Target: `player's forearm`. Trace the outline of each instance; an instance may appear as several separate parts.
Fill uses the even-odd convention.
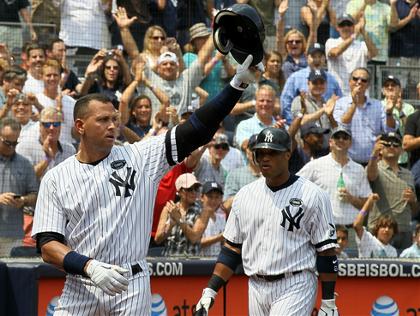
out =
[[[178,154],[178,161],[182,161],[186,157],[194,150],[210,141],[224,118],[228,115],[241,96],[242,92],[228,85],[217,96],[195,111],[191,117],[184,123],[178,126],[176,130],[176,139]]]
[[[57,241],[50,241],[45,244],[41,247],[41,251],[42,259],[46,262],[55,266],[62,270],[64,270],[63,266],[63,262],[65,255],[71,251],[69,247]]]

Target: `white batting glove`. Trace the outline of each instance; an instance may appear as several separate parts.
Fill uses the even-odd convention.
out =
[[[95,284],[100,288],[107,294],[113,296],[127,290],[129,282],[122,274],[129,272],[128,270],[115,265],[112,265],[95,260],[91,260],[87,266],[86,273]]]
[[[203,291],[201,299],[199,301],[196,306],[196,310],[194,314],[194,316],[207,316],[210,308],[211,308],[214,302],[217,292],[212,289],[206,287]]]
[[[339,315],[338,310],[335,304],[335,299],[330,299],[328,300],[323,300],[321,301],[321,305],[318,314],[318,316],[337,316]]]
[[[248,55],[244,62],[240,65],[237,67],[235,76],[232,79],[230,83],[233,88],[240,90],[245,90],[249,84],[255,82],[256,80],[255,74],[249,68],[251,64],[253,59],[253,55]],[[256,65],[256,67],[259,71],[264,72],[264,66],[260,61],[260,63]]]

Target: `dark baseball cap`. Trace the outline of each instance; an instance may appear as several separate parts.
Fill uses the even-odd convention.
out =
[[[226,144],[229,145],[228,139],[227,135],[223,134],[224,133],[219,133],[221,134],[216,135],[213,140],[214,140],[214,145]]]
[[[393,82],[397,85],[401,87],[401,85],[400,80],[396,77],[392,75],[388,75],[385,79],[384,78],[383,85],[385,85],[387,81],[388,83],[389,81]]]
[[[345,15],[340,16],[337,21],[337,25],[339,26],[343,23],[345,22],[349,22],[353,24],[354,26],[355,22],[354,19],[351,15],[347,14],[343,14]]]
[[[314,43],[313,45],[309,47],[308,52],[309,55],[311,55],[317,52],[320,52],[325,55],[325,49],[323,45],[319,43]]]
[[[217,191],[223,194],[223,190],[222,186],[218,183],[213,181],[214,182],[205,182],[202,187],[202,192],[203,194],[207,194],[212,191]]]
[[[402,139],[400,134],[395,132],[390,132],[382,134],[381,135],[380,139],[386,141],[393,141],[393,140],[398,142],[401,143]]]
[[[302,138],[308,135],[309,134],[327,134],[329,131],[329,129],[323,128],[314,124],[315,123],[309,123],[301,126],[300,130],[301,138]]]
[[[331,137],[332,137],[337,134],[340,133],[344,133],[350,136],[351,138],[352,136],[352,134],[350,130],[343,126],[337,126],[337,127],[333,129],[331,133]]]
[[[327,81],[327,75],[325,71],[321,69],[322,70],[315,69],[317,70],[311,70],[310,74],[309,72],[308,80],[311,82],[313,82],[320,79],[324,81]]]

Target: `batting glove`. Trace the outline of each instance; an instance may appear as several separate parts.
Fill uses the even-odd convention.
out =
[[[335,299],[330,299],[328,300],[323,300],[321,301],[321,305],[318,314],[318,316],[337,316],[339,315],[338,310],[335,304]]]
[[[194,316],[207,316],[210,308],[211,308],[214,302],[217,292],[212,289],[206,287],[203,291],[202,296],[200,300],[197,304],[196,306],[196,310],[194,314]]]
[[[232,79],[230,83],[233,88],[240,90],[245,90],[249,84],[254,82],[256,81],[255,74],[248,68],[251,64],[253,59],[253,55],[248,55],[248,56],[242,64],[237,67],[236,73],[234,77]],[[256,67],[259,71],[264,72],[264,65],[260,62]]]
[[[107,294],[113,296],[127,290],[129,282],[122,274],[127,273],[128,270],[115,265],[112,265],[95,260],[91,260],[87,266],[86,273],[95,284],[100,288]]]

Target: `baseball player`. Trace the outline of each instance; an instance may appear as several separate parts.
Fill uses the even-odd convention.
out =
[[[316,270],[322,283],[322,303],[318,315],[338,316],[334,295],[335,283],[338,269],[337,258],[335,254],[336,236],[331,207],[327,193],[309,181],[288,173],[288,162],[290,158],[291,138],[284,129],[269,127],[258,133],[256,144],[253,148],[255,159],[262,173],[263,177],[243,187],[234,198],[233,205],[224,232],[225,243],[220,252],[213,274],[196,307],[196,315],[207,315],[209,309],[212,305],[218,290],[230,279],[238,265],[242,262],[244,271],[249,278],[249,315],[294,315],[299,316],[311,314],[315,302],[317,286]]]
[[[80,136],[80,145],[78,153],[47,173],[42,181],[36,207],[33,233],[44,260],[67,272],[66,282],[54,315],[151,315],[150,283],[147,264],[145,259],[149,244],[152,221],[153,206],[159,181],[173,165],[184,160],[194,149],[209,142],[225,116],[229,114],[248,84],[256,79],[248,68],[254,58],[250,54],[243,64],[238,67],[237,72],[230,84],[213,99],[199,109],[183,124],[175,127],[164,134],[126,146],[114,146],[119,123],[119,115],[108,98],[99,94],[92,94],[77,100],[74,111],[74,128]]]

